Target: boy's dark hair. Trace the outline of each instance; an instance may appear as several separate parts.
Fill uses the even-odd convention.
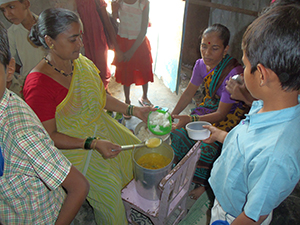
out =
[[[259,63],[275,72],[279,78],[282,88],[286,90],[300,90],[300,13],[300,9],[299,5],[293,5],[279,6],[271,9],[253,21],[253,23],[249,25],[243,36],[242,45],[242,49],[249,60],[251,65],[251,73],[255,72]]]
[[[5,66],[4,67],[6,70],[6,68],[9,63],[11,59],[11,55],[9,47],[8,37],[7,35],[7,31],[2,22],[0,22],[0,63]]]
[[[263,14],[267,12],[271,9],[278,6],[282,6],[292,4],[300,4],[300,0],[277,0],[273,3],[271,3],[271,5],[262,10],[261,14]]]
[[[294,4],[300,4],[300,0],[276,0],[275,2],[271,4],[272,7],[285,5]]]
[[[213,32],[217,32],[219,34],[219,38],[223,41],[224,49],[229,43],[230,37],[230,33],[229,29],[225,26],[221,24],[214,24],[205,29],[200,37],[202,40],[202,37],[206,34]]]
[[[74,22],[78,23],[82,23],[81,22],[77,14],[69,10],[60,8],[51,8],[43,11],[39,16],[36,24],[32,27],[29,35],[29,39],[36,45],[38,46],[42,46],[46,49],[48,49],[48,47],[45,41],[45,36],[47,35],[53,39],[55,40],[57,36],[58,35],[68,29],[70,24]]]

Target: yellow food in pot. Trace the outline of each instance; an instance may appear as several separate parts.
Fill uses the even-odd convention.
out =
[[[159,169],[164,167],[168,165],[171,161],[171,159],[162,155],[158,153],[149,153],[144,155],[137,160],[137,163],[141,166],[147,169]]]

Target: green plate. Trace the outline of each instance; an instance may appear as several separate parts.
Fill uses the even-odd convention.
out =
[[[148,128],[153,134],[162,136],[163,135],[170,133],[172,128],[172,120],[171,116],[168,112],[161,110],[157,110],[155,111],[151,111],[148,116],[148,119],[147,124]],[[157,131],[156,125],[154,125],[150,124],[150,115],[153,113],[159,113],[166,114],[166,112],[169,116],[168,115],[168,119],[170,123],[170,125],[166,127],[165,127],[162,125],[158,125],[159,127],[159,131]]]

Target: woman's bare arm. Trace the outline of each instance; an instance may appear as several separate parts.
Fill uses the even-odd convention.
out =
[[[224,120],[231,109],[233,104],[225,103],[221,102],[220,101],[219,106],[216,112],[211,113],[199,116],[199,118],[198,120],[202,121],[206,121],[212,123],[212,124],[215,123],[220,122]],[[179,120],[177,124],[173,124],[173,129],[177,129],[183,127],[188,123],[192,121],[190,121],[190,116],[188,115],[173,115],[174,120],[175,119],[179,119]]]
[[[86,140],[86,138],[80,138],[72,137],[70,136],[57,131],[56,122],[55,118],[47,121],[42,122],[42,123],[49,134],[51,138],[54,142],[55,146],[60,149],[84,149],[84,145]],[[116,150],[120,150],[121,149],[119,145],[106,140],[95,140],[97,139],[93,140],[90,146],[95,148],[105,159],[107,158],[111,158],[116,157],[119,153],[121,151],[112,151],[112,149]]]
[[[195,85],[190,82],[189,83],[187,87],[181,96],[179,100],[173,110],[171,114],[172,116],[175,115],[179,115],[186,107],[191,101],[192,99],[199,87]]]
[[[119,112],[125,114],[127,113],[128,104],[125,103],[120,101],[112,96],[108,95],[106,95],[106,104],[105,109],[112,111]],[[156,109],[152,107],[139,107],[135,106],[133,110],[133,116],[135,116],[137,117],[146,123],[147,123],[148,113],[149,115],[150,111],[155,111]]]

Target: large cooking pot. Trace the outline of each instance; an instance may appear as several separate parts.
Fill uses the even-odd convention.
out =
[[[162,179],[164,177],[169,173],[172,168],[173,161],[174,157],[174,152],[171,146],[164,142],[158,147],[156,148],[149,148],[145,147],[141,148],[137,148],[133,150],[133,157],[134,165],[133,163],[134,171],[134,178],[137,192],[141,196],[149,200],[159,200],[161,192],[158,188],[158,184]],[[162,168],[158,169],[148,169],[140,166],[137,162],[142,156],[149,153],[158,153],[172,160],[168,165]]]

